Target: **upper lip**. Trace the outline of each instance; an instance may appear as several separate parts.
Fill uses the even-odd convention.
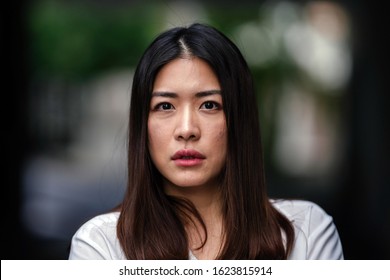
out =
[[[186,157],[202,159],[205,159],[205,156],[199,152],[195,150],[191,149],[183,149],[178,151],[170,158],[173,160],[181,159]]]

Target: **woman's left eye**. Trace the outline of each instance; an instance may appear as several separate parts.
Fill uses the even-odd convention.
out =
[[[220,108],[220,105],[218,103],[210,101],[207,101],[202,104],[200,109],[212,110],[216,110]]]

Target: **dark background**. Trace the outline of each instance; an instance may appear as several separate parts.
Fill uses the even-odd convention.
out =
[[[353,28],[352,45],[353,67],[350,81],[342,101],[342,109],[344,128],[345,158],[337,173],[337,180],[332,180],[332,191],[321,193],[307,192],[303,186],[309,182],[293,178],[284,177],[270,166],[269,171],[269,184],[276,195],[285,194],[304,198],[315,201],[333,216],[341,237],[346,259],[390,259],[390,197],[388,173],[390,140],[386,125],[389,118],[388,101],[389,92],[388,49],[388,13],[385,8],[374,1],[338,1],[343,4],[351,16]],[[21,208],[23,200],[23,180],[25,163],[32,153],[41,149],[44,142],[40,142],[31,134],[29,109],[32,101],[31,88],[34,69],[30,49],[32,44],[28,18],[33,1],[5,1],[2,6],[2,59],[3,63],[2,80],[2,123],[6,125],[2,128],[3,168],[2,203],[5,220],[2,224],[1,259],[67,259],[68,238],[47,238],[31,233],[21,221]],[[214,1],[213,5],[223,7],[234,4],[229,1]],[[97,213],[102,210],[93,209],[83,213],[83,219]],[[119,5],[126,1],[113,1]],[[310,1],[295,1],[303,4]],[[239,1],[243,6],[245,1]]]

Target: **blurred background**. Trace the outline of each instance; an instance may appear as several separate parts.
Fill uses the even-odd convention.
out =
[[[245,1],[207,1],[43,0],[7,1],[2,9],[3,81],[2,91],[3,121],[6,125],[2,132],[6,157],[3,170],[6,178],[2,198],[6,220],[3,224],[2,259],[67,259],[71,237],[80,225],[93,216],[109,210],[121,201],[126,181],[126,142],[127,120],[133,71],[144,50],[157,34],[168,28],[199,22],[213,25],[230,37],[242,51],[250,66],[256,82],[261,119],[269,192],[272,197],[299,198],[315,201],[332,215],[339,231],[346,259],[390,259],[390,234],[389,137],[385,127],[389,116],[386,104],[388,100],[387,68],[383,59],[389,55],[385,44],[387,31],[384,22],[388,13],[374,2],[360,0],[328,1]]]

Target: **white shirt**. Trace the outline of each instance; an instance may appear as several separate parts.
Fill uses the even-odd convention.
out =
[[[295,242],[291,253],[289,259],[301,260],[308,259],[322,259],[327,260],[344,258],[340,239],[332,218],[321,208],[317,205],[311,202],[298,200],[281,200],[277,201],[272,201],[273,205],[291,221],[294,227],[295,233]],[[119,212],[103,214],[95,217],[83,224],[74,235],[72,239],[70,254],[68,259],[88,259],[92,260],[105,259],[126,259],[116,234],[116,227],[119,216]],[[190,250],[189,259],[196,259]]]

